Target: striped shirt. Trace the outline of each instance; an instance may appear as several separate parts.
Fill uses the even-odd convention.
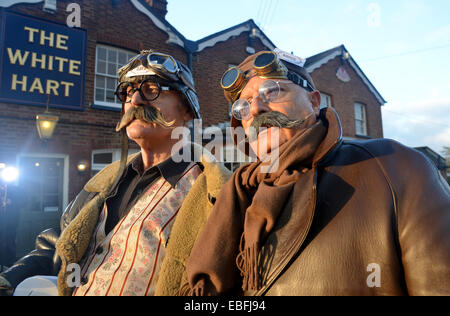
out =
[[[85,256],[80,263],[82,279],[82,285],[75,290],[73,295],[77,296],[94,295],[98,296],[145,295],[153,295],[161,265],[165,255],[165,249],[174,220],[185,198],[201,171],[200,167],[192,163],[185,172],[173,186],[163,177],[159,177],[139,198],[127,213],[109,233],[105,230],[109,209],[106,202],[102,211],[96,228]]]

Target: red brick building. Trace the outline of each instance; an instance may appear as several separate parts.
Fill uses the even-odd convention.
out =
[[[79,4],[81,29],[87,32],[86,51],[81,63],[76,62],[69,72],[84,77],[83,99],[79,109],[69,109],[50,102],[49,110],[60,118],[51,140],[44,142],[40,139],[36,129],[36,116],[45,112],[45,102],[37,104],[0,101],[0,163],[19,166],[21,174],[17,189],[21,198],[16,203],[19,216],[17,247],[17,256],[31,248],[34,235],[43,229],[56,225],[63,210],[76,195],[91,176],[105,165],[119,157],[120,140],[114,129],[120,115],[120,105],[113,94],[117,81],[116,70],[140,50],[152,48],[172,55],[193,69],[203,120],[203,127],[217,125],[222,128],[226,127],[229,119],[229,106],[219,85],[221,75],[231,65],[237,65],[251,53],[266,49],[273,49],[277,46],[250,20],[197,41],[189,41],[164,18],[167,13],[167,0],[2,0],[0,4],[3,13],[0,23],[4,24],[5,11],[24,19],[34,19],[40,23],[55,22],[58,27],[69,28],[68,21],[73,19],[70,3]],[[351,138],[374,138],[383,137],[381,113],[380,107],[386,103],[342,45],[309,58],[305,66],[311,74],[323,96],[324,106],[333,106],[340,114],[344,129],[344,136]],[[27,48],[26,43],[21,47],[22,51],[16,56],[13,50],[7,53],[6,40],[19,36],[23,29],[3,32],[1,48],[3,61],[17,57],[15,61],[20,62]],[[29,27],[27,35],[29,42],[41,35],[41,43],[60,47],[62,52],[66,44],[66,37],[52,37],[51,32],[40,33]],[[16,90],[23,89],[23,96],[33,93],[42,100],[44,92],[56,92],[35,82],[25,89],[24,77],[18,77],[13,85]],[[50,67],[50,59],[43,60],[41,55],[33,55],[30,49],[30,57],[37,68],[47,62],[45,71],[49,78],[56,72],[58,65]],[[78,171],[77,165],[84,161],[88,165],[87,171]],[[12,75],[3,70],[0,76],[5,77]],[[73,88],[66,82],[66,89]],[[60,94],[64,91],[60,85]]]

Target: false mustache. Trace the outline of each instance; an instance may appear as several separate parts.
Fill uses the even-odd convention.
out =
[[[117,125],[116,130],[118,132],[129,125],[133,121],[137,119],[141,120],[147,123],[156,123],[164,127],[171,127],[176,121],[167,122],[162,113],[157,109],[151,106],[139,106],[137,107],[131,107],[123,116],[120,121]]]
[[[272,127],[285,128],[293,128],[297,127],[301,125],[305,122],[306,118],[299,120],[292,120],[282,113],[275,111],[266,112],[255,117],[254,118],[251,125],[256,133],[257,135],[262,127],[268,128]]]

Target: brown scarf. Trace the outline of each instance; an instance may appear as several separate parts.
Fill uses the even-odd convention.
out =
[[[326,135],[327,129],[320,120],[312,126],[297,134],[288,142],[282,145],[279,149],[278,169],[273,173],[263,173],[259,171],[265,165],[260,161],[243,166],[237,170],[223,188],[216,202],[208,221],[195,245],[187,262],[187,275],[189,283],[184,285],[180,290],[180,295],[193,295],[198,296],[223,294],[240,287],[238,269],[242,278],[242,290],[257,290],[261,288],[261,272],[258,263],[264,260],[260,256],[261,246],[274,227],[279,215],[285,207],[294,186],[302,174],[299,170],[310,166],[315,152]]]

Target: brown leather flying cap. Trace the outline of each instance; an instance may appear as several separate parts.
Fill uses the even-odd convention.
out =
[[[281,58],[275,53],[271,51],[262,51],[249,56],[240,64],[236,67],[243,73],[245,82],[240,90],[236,91],[236,89],[232,90],[228,90],[224,89],[224,94],[227,100],[231,103],[235,102],[239,97],[242,90],[249,79],[254,76],[258,75],[263,78],[281,79],[282,78],[290,80],[304,88],[311,91],[316,90],[313,80],[305,68],[287,61],[285,59]],[[255,65],[255,59],[264,54],[274,54],[276,57],[273,63],[268,62],[267,68],[272,71],[263,74],[258,67],[260,65]],[[242,124],[232,116],[231,119],[231,126],[236,127]],[[287,67],[287,75],[285,71]],[[282,65],[277,65],[277,63]]]

